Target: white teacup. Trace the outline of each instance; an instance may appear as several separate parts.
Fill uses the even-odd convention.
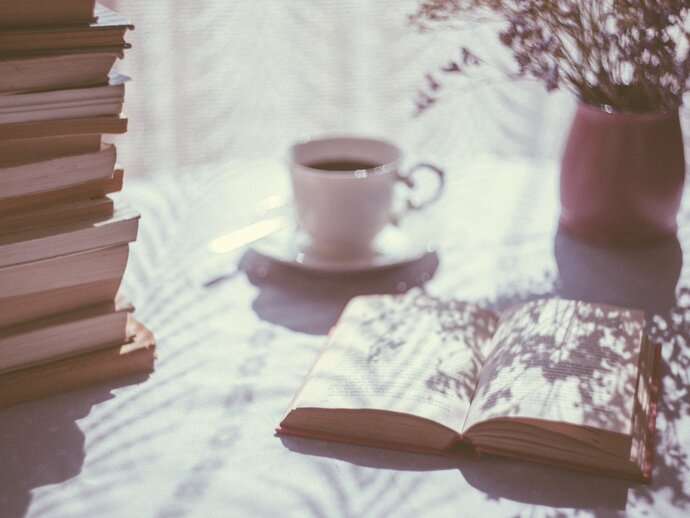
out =
[[[292,145],[289,150],[290,172],[298,223],[311,239],[313,248],[324,254],[353,257],[366,253],[375,237],[387,224],[395,223],[405,211],[422,209],[440,197],[444,184],[444,172],[433,165],[420,163],[405,172],[400,170],[403,154],[399,147],[384,140],[361,137],[328,137],[303,141]],[[413,202],[410,191],[405,200],[405,209],[394,214],[395,185],[400,182],[411,190],[415,187],[411,176],[422,167],[432,172],[438,177],[438,187],[429,199],[422,202]]]

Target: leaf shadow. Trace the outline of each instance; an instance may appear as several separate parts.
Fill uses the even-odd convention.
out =
[[[684,482],[690,474],[690,461],[679,429],[690,417],[690,394],[687,390],[687,374],[690,370],[690,351],[687,344],[690,339],[690,289],[680,276],[683,265],[683,251],[678,238],[674,237],[644,246],[608,247],[586,242],[559,230],[554,241],[554,250],[558,271],[556,292],[563,297],[639,308],[645,310],[647,332],[650,340],[661,345],[663,358],[661,369],[662,388],[658,410],[653,478],[650,486],[642,486],[635,492],[638,499],[653,503],[657,491],[662,488],[670,493],[670,499],[679,507],[690,505],[690,495]]]
[[[89,414],[94,406],[115,397],[112,391],[123,386],[140,383],[149,377],[145,374],[132,376],[59,395],[7,408],[0,411],[0,502],[1,516],[8,518],[22,518],[28,511],[34,489],[44,486],[61,483],[78,475],[81,471],[85,457],[85,436],[76,422]]]

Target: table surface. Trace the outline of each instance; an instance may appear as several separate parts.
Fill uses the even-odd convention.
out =
[[[137,307],[136,313],[156,334],[159,346],[156,371],[148,377],[134,377],[0,411],[0,516],[87,516],[508,516],[617,515],[676,516],[690,511],[690,473],[687,447],[690,443],[690,396],[688,392],[690,353],[690,277],[682,262],[683,250],[690,241],[690,210],[683,206],[678,239],[642,248],[609,249],[586,244],[558,231],[557,164],[520,159],[487,157],[447,164],[449,182],[443,199],[426,213],[409,219],[409,234],[435,238],[436,250],[399,267],[355,274],[326,274],[292,268],[260,255],[249,245],[221,255],[210,252],[208,243],[216,237],[289,211],[280,207],[290,197],[284,166],[276,161],[237,161],[173,176],[162,175],[127,184],[123,196],[143,213],[139,237],[133,247],[123,287]],[[418,288],[439,296],[473,300],[497,309],[531,298],[554,295],[644,308],[648,312],[650,334],[662,343],[665,362],[654,475],[650,486],[499,458],[456,460],[274,435],[275,428],[328,331],[349,299],[356,294],[400,292]]]

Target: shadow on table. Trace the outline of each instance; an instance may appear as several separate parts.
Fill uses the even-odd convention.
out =
[[[540,505],[558,508],[622,510],[626,508],[628,490],[636,484],[631,482],[614,478],[581,473],[530,463],[489,456],[479,459],[469,454],[458,459],[440,456],[416,454],[294,437],[280,436],[283,445],[290,450],[301,454],[338,459],[360,466],[382,469],[406,471],[429,471],[458,470],[468,484],[485,494],[488,501],[503,498],[532,505]]]
[[[611,304],[626,307],[644,309],[648,317],[655,315],[665,315],[676,303],[676,289],[683,261],[682,250],[678,239],[672,238],[661,242],[639,247],[606,247],[588,243],[559,230],[555,238],[554,250],[558,271],[556,294],[564,298],[582,300],[590,302]]]
[[[335,323],[348,301],[356,295],[394,293],[403,293],[414,287],[422,287],[433,277],[440,263],[435,252],[427,254],[418,260],[401,266],[366,272],[328,274],[301,270],[275,262],[252,251],[248,251],[241,260],[240,267],[247,274],[249,281],[260,289],[259,294],[253,304],[253,309],[261,319],[280,325],[295,331],[311,334],[325,335]]]
[[[146,375],[138,375],[45,399],[0,410],[0,515],[4,518],[16,518],[25,516],[30,504],[32,490],[43,486],[60,483],[77,476],[81,471],[85,457],[84,446],[85,436],[75,422],[88,415],[94,405],[113,398],[112,390],[126,385],[138,383],[146,379]],[[48,514],[48,509],[35,509],[37,515]]]

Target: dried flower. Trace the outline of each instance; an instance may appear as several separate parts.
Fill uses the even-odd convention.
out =
[[[531,78],[542,82],[547,91],[558,89],[571,91],[584,102],[610,106],[619,111],[649,111],[680,107],[684,93],[690,89],[690,0],[501,0],[423,0],[410,21],[422,30],[444,26],[453,28],[489,20],[499,21],[498,40],[513,53],[514,69],[502,70],[509,78]],[[470,69],[487,61],[469,49],[462,47],[459,58],[440,67],[440,74],[467,74]],[[434,77],[428,74],[426,83],[434,86],[433,90],[424,92],[425,109],[435,101],[442,84]]]

